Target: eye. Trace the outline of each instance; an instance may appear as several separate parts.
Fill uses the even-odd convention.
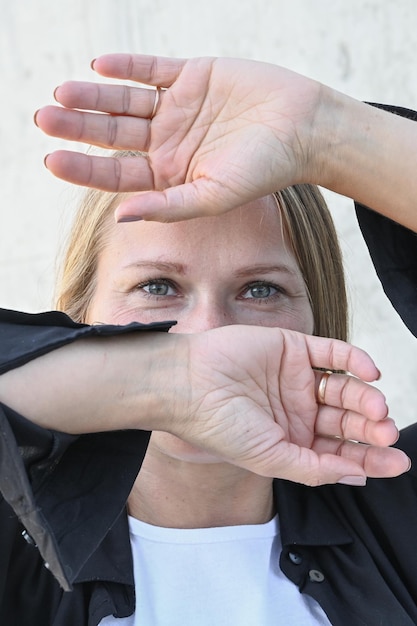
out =
[[[261,300],[270,298],[282,292],[282,291],[279,287],[267,282],[258,282],[247,286],[246,290],[242,293],[242,297],[246,299],[257,299]]]
[[[167,296],[171,296],[176,295],[176,291],[173,286],[170,282],[162,279],[156,280],[150,280],[145,282],[138,285],[138,289],[142,289],[144,291],[150,296],[161,296],[159,297]]]

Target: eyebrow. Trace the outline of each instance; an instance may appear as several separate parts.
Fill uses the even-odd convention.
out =
[[[297,270],[285,264],[272,265],[270,264],[258,264],[242,268],[236,272],[236,277],[246,277],[262,273],[284,273],[288,275],[293,276],[297,274]],[[141,268],[157,270],[163,272],[174,272],[179,275],[185,275],[186,271],[185,266],[181,263],[157,261],[138,261],[127,265],[122,269]]]
[[[158,270],[164,272],[174,272],[181,275],[185,274],[185,268],[183,264],[179,263],[170,262],[154,261],[138,261],[126,265],[122,269],[139,268],[144,268]]]
[[[250,265],[246,268],[243,268],[236,273],[237,277],[242,277],[254,275],[262,273],[268,273],[272,272],[279,273],[285,273],[291,276],[297,275],[297,270],[285,264],[274,265],[266,264]]]

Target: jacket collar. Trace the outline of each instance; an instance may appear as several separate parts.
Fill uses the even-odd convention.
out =
[[[274,483],[274,495],[279,516],[282,545],[326,546],[337,545],[344,545],[352,543],[353,539],[340,517],[332,506],[332,490],[345,488],[341,486],[326,486],[314,488],[277,479]],[[109,581],[126,585],[134,585],[133,565],[127,516],[125,510],[119,517],[103,541],[83,567],[73,583],[85,582],[95,580]]]
[[[127,512],[123,511],[104,539],[82,568],[76,577],[73,583],[81,583],[91,581],[105,581],[127,585],[134,586],[133,561],[131,549]]]
[[[332,502],[336,502],[337,498],[333,498],[333,489],[346,489],[341,485],[327,485],[320,487],[309,487],[288,481],[276,480],[274,484],[274,495],[279,517],[282,545],[328,546],[335,545],[344,545],[352,543],[353,539],[339,515],[336,508],[332,506]]]

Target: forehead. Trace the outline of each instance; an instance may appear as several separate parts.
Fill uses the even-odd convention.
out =
[[[283,234],[280,213],[274,196],[267,196],[218,216],[197,218],[175,223],[139,222],[116,224],[110,215],[102,254],[115,260],[135,256],[145,256],[152,253],[168,256],[206,255],[243,253],[260,255],[272,250],[286,255],[293,256]]]

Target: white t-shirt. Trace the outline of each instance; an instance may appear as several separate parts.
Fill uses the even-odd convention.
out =
[[[100,626],[265,626],[281,624],[288,626],[328,626],[330,623],[319,605],[312,599],[299,593],[298,588],[286,578],[279,568],[279,556],[281,551],[278,518],[265,524],[201,529],[173,529],[156,527],[129,517],[136,590],[136,608],[134,616],[117,619],[109,616],[101,621]]]

